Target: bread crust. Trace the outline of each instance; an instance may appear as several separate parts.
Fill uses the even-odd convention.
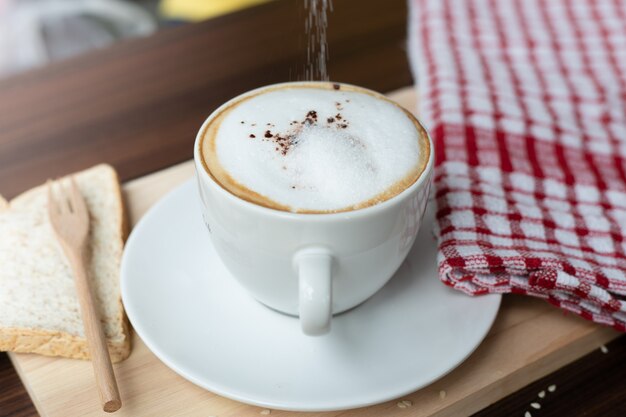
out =
[[[48,356],[59,356],[78,359],[90,359],[86,339],[66,332],[38,329],[7,327],[0,327],[0,351],[9,351],[25,353],[35,353]],[[131,354],[130,326],[124,310],[120,293],[117,301],[120,313],[115,320],[122,327],[122,337],[115,340],[108,338],[107,342],[112,362],[119,362],[125,359]],[[71,175],[98,169],[105,169],[114,179],[117,207],[119,214],[120,222],[119,227],[122,247],[129,233],[129,225],[118,175],[114,168],[107,164],[101,164]],[[19,195],[7,203],[0,195],[0,212],[10,209],[12,204],[25,201],[33,195],[38,194],[45,185],[41,185],[31,189]]]
[[[89,359],[90,357],[86,339],[63,332],[54,332],[50,331],[20,328],[0,328],[0,351],[9,351],[21,353],[34,353],[49,356],[59,356],[77,359]],[[112,362],[117,363],[127,358],[131,353],[130,338],[126,327],[124,340],[114,341],[108,339],[107,344]]]
[[[118,299],[119,309],[120,313],[119,320],[123,330],[124,340],[117,344],[113,343],[113,350],[111,350],[112,341],[109,341],[109,351],[113,362],[121,361],[127,358],[130,354],[132,348],[131,344],[130,329],[130,324],[125,312],[120,292]],[[120,214],[121,224],[119,225],[120,229],[120,234],[122,241],[122,246],[123,248],[130,231],[130,227],[128,219],[128,210],[127,212],[119,177],[116,170],[111,166],[107,164],[102,164],[110,170],[115,179],[114,183],[116,186],[116,200],[118,204],[118,211]],[[114,359],[114,352],[119,348],[119,360]]]

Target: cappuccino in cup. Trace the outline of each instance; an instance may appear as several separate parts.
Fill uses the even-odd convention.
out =
[[[422,125],[407,111],[378,93],[355,86],[322,82],[292,82],[259,88],[229,100],[210,115],[199,130],[194,147],[194,156],[202,214],[214,248],[226,268],[255,299],[277,311],[298,316],[303,334],[321,335],[330,331],[331,316],[357,306],[378,291],[390,278],[404,260],[416,236],[427,204],[434,161],[431,141]]]
[[[394,197],[413,184],[424,172],[430,157],[430,146],[426,132],[419,122],[407,111],[378,93],[350,85],[319,82],[281,84],[260,90],[236,99],[213,115],[212,120],[204,126],[199,135],[199,147],[201,162],[208,174],[224,189],[238,197],[254,204],[278,210],[300,213],[334,213],[360,209],[380,203]]]

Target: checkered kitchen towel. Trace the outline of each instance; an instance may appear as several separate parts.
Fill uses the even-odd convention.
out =
[[[440,276],[444,283],[472,295],[488,293],[521,293],[544,298],[553,304],[589,319],[626,331],[626,115],[626,1],[615,0],[411,0],[410,53],[420,92],[421,112],[435,142],[436,154],[435,174]]]

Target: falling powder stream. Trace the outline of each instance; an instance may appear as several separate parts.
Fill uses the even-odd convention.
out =
[[[327,69],[328,56],[327,33],[327,13],[332,10],[332,0],[304,0],[306,10],[307,14],[305,22],[305,30],[307,38],[307,52],[305,72],[305,80],[318,80],[325,81],[329,80]]]

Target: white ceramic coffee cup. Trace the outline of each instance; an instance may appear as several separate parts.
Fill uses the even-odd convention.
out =
[[[319,335],[328,332],[332,315],[345,311],[362,303],[383,287],[403,262],[415,239],[427,204],[434,161],[432,141],[425,132],[429,150],[429,157],[424,170],[416,182],[397,195],[381,203],[357,210],[326,214],[302,214],[276,210],[251,203],[232,194],[220,186],[207,171],[200,154],[200,137],[215,116],[236,101],[274,85],[251,91],[224,104],[208,117],[199,131],[194,148],[194,158],[204,220],[216,250],[227,268],[239,282],[260,302],[283,313],[299,316],[303,333],[310,335]]]

